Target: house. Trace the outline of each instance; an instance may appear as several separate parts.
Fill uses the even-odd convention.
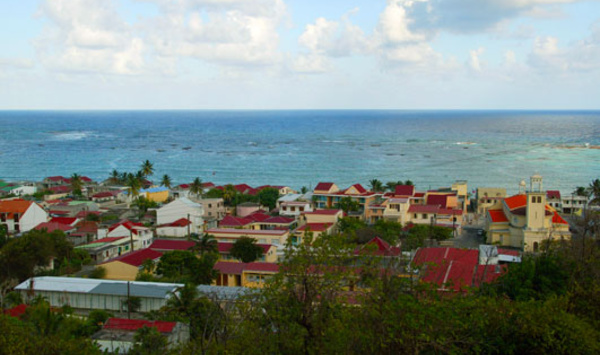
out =
[[[507,197],[506,188],[496,188],[482,187],[476,189],[476,199],[477,213],[480,215],[485,215],[490,207]]]
[[[337,207],[342,199],[348,198],[358,204],[358,211],[351,213],[362,218],[365,218],[365,209],[384,194],[366,190],[361,184],[355,184],[344,190],[340,190],[334,183],[328,182],[320,182],[315,188],[313,192],[313,199],[317,209],[328,209]]]
[[[90,242],[97,239],[98,233],[98,223],[93,221],[80,221],[75,225],[76,229],[75,231],[70,233],[70,235],[66,238],[70,241],[76,246],[81,244]]]
[[[408,209],[408,222],[414,224],[423,224],[444,227],[453,229],[454,233],[456,234],[460,233],[462,222],[463,213],[462,209],[443,208],[441,205],[422,205],[416,204],[414,205],[410,205]]]
[[[317,238],[324,234],[332,234],[335,229],[336,225],[332,223],[307,223],[295,229],[292,233],[292,244],[295,245],[301,244],[304,240],[307,234],[311,233],[313,238]]]
[[[11,200],[0,200],[0,224],[5,225],[9,234],[17,234],[29,231],[41,223],[48,221],[48,213],[39,205],[37,203],[20,199],[13,199]]]
[[[207,230],[207,233],[214,236],[219,242],[234,242],[242,236],[246,236],[257,240],[257,243],[262,244],[271,244],[277,246],[284,246],[286,243],[290,233],[290,230],[262,230],[246,229],[224,228],[215,228]]]
[[[222,220],[225,216],[225,211],[224,200],[221,198],[204,198],[197,201],[202,205],[204,212],[203,217],[207,225],[213,221],[215,222]],[[209,228],[216,227],[216,223],[213,225],[207,227]]]
[[[188,343],[190,334],[189,328],[186,324],[179,322],[153,321],[137,319],[119,318],[110,317],[100,330],[92,335],[92,339],[98,344],[101,351],[113,354],[127,354],[135,344],[135,335],[138,330],[144,327],[155,328],[162,335],[167,338],[168,348],[172,348],[181,344]]]
[[[548,205],[546,199],[547,195],[542,189],[542,176],[535,175],[530,178],[530,190],[526,192],[523,188],[524,182],[521,183],[521,190],[519,194],[505,198],[489,208],[486,220],[487,243],[518,248],[525,251],[538,251],[543,241],[553,240],[570,239],[569,225],[558,213],[554,208]]]
[[[182,240],[162,239],[155,239],[149,248],[155,250],[162,252],[167,252],[177,250],[190,250],[197,244],[193,241]]]
[[[169,189],[165,187],[159,186],[161,187],[152,187],[139,190],[139,196],[144,196],[147,200],[159,203],[165,203],[169,198]]]
[[[182,197],[167,204],[156,210],[157,220],[157,225],[164,225],[169,224],[184,218],[190,222],[189,231],[191,233],[201,234],[204,230],[203,226],[204,222],[203,218],[204,210],[202,205],[194,202],[187,198]]]
[[[57,277],[45,276],[43,277],[34,277],[27,280],[15,287],[15,291],[19,292],[24,300],[31,300],[38,296],[44,297],[52,307],[61,307],[68,305],[76,309],[91,310],[97,309],[109,311],[124,312],[126,309],[127,295],[141,299],[139,311],[144,312],[156,311],[165,305],[168,300],[184,285],[180,284],[149,282],[133,282],[109,280],[66,277]]]
[[[259,288],[263,286],[265,282],[279,271],[279,266],[274,263],[259,262],[245,263],[234,262],[218,261],[213,268],[219,273],[214,283],[216,286],[228,286],[255,287]]]
[[[319,209],[309,212],[303,212],[301,219],[304,223],[330,223],[335,225],[344,215],[342,210],[336,209]]]
[[[122,193],[122,191],[120,190],[111,190],[107,191],[103,191],[96,193],[91,196],[91,200],[98,203],[114,201],[118,198],[116,197]]]
[[[448,248],[419,248],[416,253],[412,261],[413,268],[417,272],[419,279],[423,282],[436,284],[438,291],[453,292],[466,292],[473,287],[478,287],[483,283],[491,283],[506,271],[506,265],[479,264],[479,250],[473,249]]]
[[[137,223],[126,220],[114,224],[109,227],[106,237],[129,237],[133,240],[134,244],[133,246],[135,250],[140,249],[147,248],[151,244],[153,236],[152,231],[141,223]]]
[[[384,257],[397,257],[401,256],[401,248],[394,246],[392,246],[387,242],[379,237],[375,237],[365,244],[359,247],[355,251],[355,255],[372,255]]]
[[[168,237],[185,238],[191,236],[191,222],[185,218],[180,219],[170,223],[159,225],[156,228],[156,232],[157,236],[162,237]]]
[[[563,213],[568,214],[576,214],[574,213],[580,214],[586,207],[588,203],[588,196],[583,196],[572,195],[568,196],[562,196],[562,209]]]
[[[546,196],[547,204],[556,210],[557,212],[562,213],[563,211],[562,204],[562,200],[561,196],[560,191],[556,190],[549,190],[547,191],[546,192]]]
[[[142,268],[143,263],[147,260],[157,262],[164,253],[148,248],[135,251],[105,262],[99,265],[106,270],[106,274],[105,279],[118,280],[125,280],[134,281],[138,273]]]
[[[57,222],[44,222],[39,224],[33,229],[39,231],[44,230],[47,232],[51,233],[58,230],[59,231],[63,232],[64,234],[68,236],[76,230],[76,227],[71,225]]]
[[[99,264],[130,252],[131,250],[131,241],[129,237],[107,237],[79,245],[75,247],[76,249],[85,250],[90,256],[94,263]]]
[[[305,201],[282,201],[279,205],[279,213],[281,216],[298,217],[304,212],[313,212],[312,203]]]
[[[253,213],[262,211],[263,209],[261,205],[257,203],[251,202],[243,202],[245,203],[238,204],[236,207],[236,215],[239,217],[245,217]]]

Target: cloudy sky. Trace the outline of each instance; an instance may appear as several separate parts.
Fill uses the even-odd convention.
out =
[[[0,109],[344,109],[600,109],[600,1],[554,0],[3,0],[0,6]]]

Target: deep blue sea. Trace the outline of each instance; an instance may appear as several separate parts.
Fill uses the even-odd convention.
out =
[[[600,178],[600,150],[585,147],[600,146],[600,112],[438,111],[334,111],[0,111],[0,178],[10,181],[39,180],[52,175],[70,176],[74,172],[99,180],[107,178],[112,170],[136,171],[146,158],[155,165],[155,182],[166,173],[177,183],[189,182],[196,177],[219,184],[244,182],[254,186],[265,184],[314,187],[319,181],[332,181],[343,187],[359,182],[368,186],[369,179],[378,178],[384,182],[411,179],[421,189],[449,186],[456,179],[467,179],[470,189],[486,186],[506,187],[514,193],[520,180],[538,172],[543,176],[545,189],[558,189],[564,194],[571,193],[576,186],[587,186],[592,179]]]

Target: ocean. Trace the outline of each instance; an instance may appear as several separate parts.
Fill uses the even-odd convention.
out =
[[[600,178],[600,149],[593,149],[600,145],[600,111],[557,111],[406,111],[338,110],[326,111],[299,110],[295,111],[0,111],[0,178],[9,181],[40,180],[47,176],[81,174],[99,181],[108,178],[111,170],[136,172],[145,159],[154,163],[155,173],[150,179],[159,182],[162,175],[167,174],[177,183],[189,183],[196,177],[219,184],[234,183],[285,185],[298,189],[303,186],[312,188],[320,181],[332,181],[342,188],[358,182],[367,185],[374,177],[384,182],[411,179],[419,190],[447,186],[456,180],[468,180],[470,190],[480,187],[505,187],[511,192],[517,191],[519,181],[539,172],[544,178],[544,188],[560,190],[564,194],[570,194],[576,186],[588,186],[592,179]]]

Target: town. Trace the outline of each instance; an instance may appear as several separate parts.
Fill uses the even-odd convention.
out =
[[[218,186],[197,178],[192,182],[173,186],[168,174],[153,183],[154,165],[146,160],[135,173],[113,171],[103,182],[78,175],[48,177],[38,182],[0,182],[0,225],[2,237],[2,309],[13,318],[31,319],[38,306],[66,318],[65,306],[90,328],[82,337],[92,349],[118,353],[148,353],[150,347],[214,352],[225,344],[218,326],[226,313],[241,323],[245,315],[230,310],[269,290],[301,289],[300,275],[317,283],[329,280],[329,284],[302,294],[299,301],[322,305],[332,300],[346,306],[366,305],[362,299],[379,288],[381,280],[401,280],[404,284],[399,289],[420,293],[424,288],[446,298],[489,290],[509,275],[512,265],[531,262],[531,256],[544,254],[581,239],[580,221],[598,216],[600,181],[594,180],[589,187],[574,187],[572,194],[544,188],[543,176],[533,175],[515,186],[516,195],[509,195],[504,187],[469,187],[467,181],[455,181],[449,186],[419,192],[411,180],[384,183],[375,178],[365,185],[340,186],[333,182],[319,182],[314,188],[268,185],[253,187],[243,183]],[[187,296],[195,305],[194,315],[202,314],[201,326],[183,303]],[[598,222],[588,225],[597,242]],[[275,338],[286,333],[273,330]],[[285,346],[276,352],[287,352]]]

